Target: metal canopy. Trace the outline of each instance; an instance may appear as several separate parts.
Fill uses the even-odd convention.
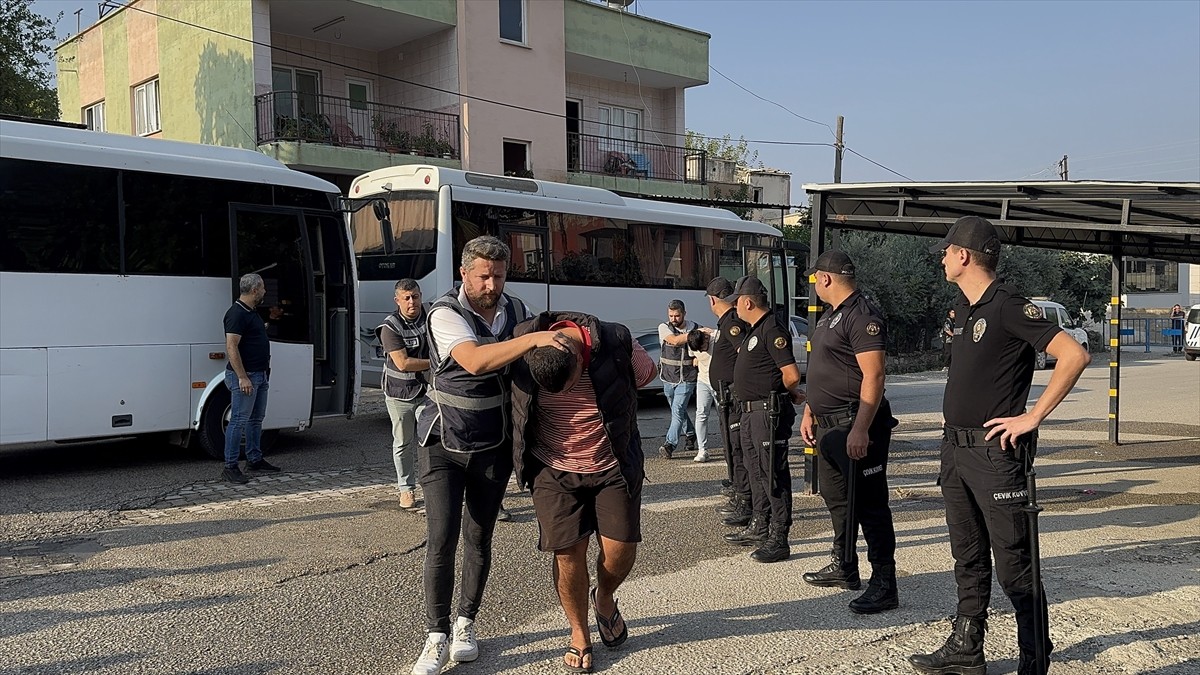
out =
[[[942,237],[957,218],[970,214],[985,217],[1000,229],[1004,243],[1063,250],[1149,258],[1200,264],[1200,183],[1168,182],[1047,181],[1043,182],[982,182],[807,184],[802,187],[812,196],[813,226]]]

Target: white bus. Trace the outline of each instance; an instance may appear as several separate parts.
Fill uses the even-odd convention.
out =
[[[513,254],[505,290],[522,298],[534,313],[550,308],[581,311],[627,325],[635,337],[650,336],[665,319],[669,300],[683,299],[691,319],[710,325],[714,324],[703,289],[717,275],[735,279],[751,270],[777,290],[775,302],[788,303],[780,231],[768,225],[742,220],[727,210],[622,197],[608,190],[530,179],[506,177],[427,166],[413,165],[384,168],[360,176],[350,185],[351,225],[360,284],[363,383],[377,387],[383,360],[372,330],[393,309],[394,282],[407,276],[420,282],[426,300],[433,300],[459,281],[459,254],[467,240],[485,233],[499,237],[509,245]],[[657,337],[642,343],[657,344]]]
[[[102,133],[58,126],[0,119],[0,445],[158,434],[181,444],[196,443],[214,457],[222,457],[230,398],[222,379],[226,363],[223,315],[237,296],[239,275],[257,271],[268,287],[262,308],[275,307],[268,325],[272,353],[270,394],[264,429],[305,429],[315,417],[352,414],[357,397],[357,287],[351,242],[335,186],[251,151]]]

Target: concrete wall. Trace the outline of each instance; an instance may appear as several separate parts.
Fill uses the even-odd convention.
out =
[[[459,96],[433,90],[430,86],[453,92],[459,89],[458,49],[455,29],[449,29],[379,52],[377,56],[378,71],[383,75],[429,86],[420,86],[383,78],[377,98],[378,102],[426,110],[459,114]]]
[[[657,89],[649,87],[639,87],[635,81],[621,82],[575,73],[566,73],[566,98],[581,100],[581,132],[587,134],[597,134],[598,106],[607,105],[642,111],[643,135],[641,141],[673,146],[684,146],[683,89]]]
[[[707,34],[581,0],[565,0],[565,19],[566,49],[572,53],[616,64],[626,64],[687,79],[696,84],[708,83],[708,46],[709,38]],[[543,4],[537,0],[531,0],[531,4]]]
[[[526,18],[527,47],[501,42],[499,38],[499,17],[496,3],[458,0],[458,75],[461,93],[539,110],[556,112],[564,110],[566,96],[564,36],[564,5],[560,2],[528,2]],[[503,167],[503,140],[524,141],[530,143],[530,165],[537,179],[566,181],[566,148],[565,123],[563,119],[477,101],[465,100],[461,104],[464,148],[464,167],[477,171],[501,174]]]

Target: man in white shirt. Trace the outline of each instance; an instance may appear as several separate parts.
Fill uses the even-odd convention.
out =
[[[515,325],[530,315],[522,301],[503,292],[511,251],[496,237],[482,236],[467,242],[462,253],[460,272],[464,282],[435,301],[429,313],[432,371],[430,397],[434,404],[422,410],[417,432],[421,442],[421,484],[424,491],[428,532],[424,573],[424,592],[428,637],[412,675],[438,675],[449,659],[458,662],[474,661],[479,654],[474,625],[490,569],[492,535],[505,491],[513,469],[509,364],[541,345],[568,349],[557,332],[537,331],[511,339]],[[460,529],[464,551],[456,621],[451,625],[451,600]]]

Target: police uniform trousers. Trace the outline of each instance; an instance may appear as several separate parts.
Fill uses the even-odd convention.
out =
[[[1028,498],[1024,464],[1013,453],[982,440],[987,431],[980,429],[975,437],[981,440],[975,447],[961,447],[955,439],[947,438],[942,441],[940,478],[958,591],[958,615],[978,619],[986,619],[992,585],[992,555],[1000,585],[1015,608],[1020,651],[1035,654],[1035,611],[1041,611],[1048,641],[1048,617],[1044,590],[1040,609],[1034,606],[1030,533],[1027,515],[1023,510]],[[1017,440],[1033,452],[1037,440],[1031,436]]]
[[[858,475],[855,490],[855,514],[868,548],[868,559],[873,567],[895,564],[896,539],[892,514],[888,504],[889,494],[886,473],[891,430],[895,425],[889,403],[883,399],[868,430],[869,443],[866,456],[857,462]],[[847,536],[852,536],[857,543],[858,528],[853,532],[847,532],[849,459],[846,449],[846,442],[854,420],[848,420],[845,424],[827,428],[818,426],[815,431],[820,492],[831,515],[833,530],[833,550],[838,557],[844,555]],[[857,565],[857,557],[843,562],[847,565]]]
[[[788,399],[782,397],[777,426],[772,434],[770,418],[766,410],[741,411],[739,430],[743,453],[751,488],[753,512],[759,514],[770,513],[770,524],[790,527],[792,520],[792,493],[791,476],[788,460],[788,443],[796,417],[795,408]]]
[[[731,383],[719,382],[717,391],[719,399],[718,412],[719,422],[723,431],[722,441],[725,446],[725,457],[729,479],[735,492],[751,503],[751,486],[742,448],[740,432],[741,409],[732,392]]]

